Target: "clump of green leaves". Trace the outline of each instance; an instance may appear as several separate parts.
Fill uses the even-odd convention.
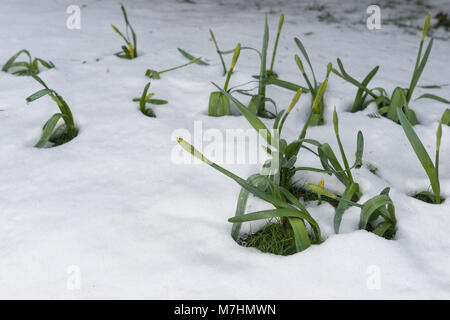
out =
[[[215,91],[210,94],[208,112],[208,116],[221,116],[230,115],[230,103],[229,99],[225,94],[220,91]],[[238,43],[235,49],[230,68],[228,71],[226,80],[223,89],[224,92],[229,92],[228,88],[230,79],[238,59],[240,54],[241,45]]]
[[[160,99],[155,99],[152,97],[156,94],[154,93],[148,93],[148,92],[151,82],[148,82],[144,88],[140,98],[134,98],[133,101],[138,102],[139,102],[139,108],[141,112],[145,115],[149,117],[156,117],[156,116],[153,110],[149,105],[164,105],[168,103],[168,101]]]
[[[350,166],[340,138],[339,131],[338,116],[336,110],[334,110],[333,117],[333,121],[334,129],[343,165],[339,162],[338,158],[328,143],[321,143],[317,141],[309,139],[308,142],[314,143],[317,147],[317,153],[322,165],[322,169],[307,167],[299,167],[294,170],[310,171],[323,173],[335,176],[346,188],[342,196],[343,199],[351,201],[357,201],[360,199],[361,195],[359,184],[355,182],[351,170],[354,168],[360,168],[362,164],[362,160],[364,147],[364,141],[362,132],[358,130],[355,160],[352,166]],[[340,224],[345,210],[349,207],[347,202],[339,202],[334,219],[334,228],[336,233],[339,233]],[[318,197],[320,203],[322,194],[318,191]],[[322,182],[318,187],[323,187],[323,179]],[[330,199],[336,199],[334,198],[327,197]]]
[[[354,112],[365,109],[369,103],[374,102],[377,104],[380,114],[398,123],[397,112],[397,107],[400,97],[400,90],[404,93],[406,101],[403,105],[402,108],[409,122],[413,125],[418,124],[414,111],[407,108],[410,102],[414,91],[426,65],[433,45],[433,38],[429,41],[425,51],[423,52],[425,39],[430,25],[431,14],[429,14],[425,20],[418,52],[410,84],[408,88],[403,88],[397,87],[394,91],[391,97],[389,97],[387,91],[383,88],[368,89],[368,84],[375,75],[378,70],[378,66],[371,70],[371,72],[366,76],[362,82],[357,81],[346,72],[340,59],[337,60],[339,68],[339,71],[333,68],[333,72],[340,77],[358,87],[358,91],[353,105],[351,111]],[[450,101],[433,94],[425,93],[414,100],[427,98],[450,104]]]
[[[50,61],[46,61],[40,58],[32,58],[31,54],[26,50],[24,49],[19,51],[8,60],[2,68],[2,71],[11,73],[15,75],[36,75],[40,73],[39,64],[48,69],[52,69],[56,66]],[[28,61],[16,61],[21,54],[25,54],[28,58]]]
[[[355,160],[351,167],[347,159],[339,134],[337,113],[334,110],[333,118],[334,128],[343,164],[340,163],[335,153],[328,143],[320,143],[319,141],[312,139],[303,140],[307,143],[317,147],[317,152],[313,152],[320,160],[323,168],[321,169],[309,167],[299,167],[295,168],[295,171],[311,171],[329,174],[329,175],[333,175],[346,187],[355,182],[351,172],[352,169],[361,167],[364,147],[364,140],[362,132],[358,130],[357,137]],[[353,195],[351,196],[359,194],[359,187]]]
[[[55,114],[47,121],[43,127],[43,131],[41,137],[34,147],[40,148],[44,147],[49,141],[55,146],[63,144],[71,140],[77,136],[78,130],[75,125],[72,113],[68,105],[62,97],[55,91],[47,86],[42,79],[35,75],[30,75],[45,88],[38,91],[26,98],[27,103],[31,102],[47,95],[55,102],[60,110],[60,112]],[[61,118],[65,122],[57,127],[57,124]]]
[[[388,187],[382,190],[380,194],[368,200],[362,204],[349,200],[347,196],[340,197],[326,190],[319,186],[312,184],[307,185],[315,192],[340,201],[335,213],[335,229],[337,234],[339,230],[336,227],[336,221],[340,221],[341,217],[336,219],[338,215],[342,216],[341,207],[355,206],[361,209],[359,227],[359,229],[369,231],[379,236],[387,239],[391,239],[395,236],[397,223],[395,212],[395,208],[392,200],[389,195],[390,188]]]
[[[204,162],[232,179],[236,182],[248,192],[274,206],[274,209],[260,211],[239,215],[229,219],[229,222],[240,223],[258,220],[264,220],[278,218],[284,218],[288,223],[294,238],[297,252],[305,250],[312,244],[318,244],[322,241],[319,226],[306,209],[288,190],[282,187],[270,178],[262,175],[257,178],[258,182],[251,183],[239,177],[227,170],[212,162],[192,146],[181,138],[178,138],[178,142],[185,150]],[[309,225],[311,231],[309,234],[306,225]]]
[[[273,50],[271,63],[268,71],[266,66],[269,37],[269,32],[267,18],[266,14],[262,47],[260,54],[260,73],[258,79],[259,81],[257,94],[252,96],[248,108],[259,116],[266,118],[275,118],[277,113],[275,102],[266,96],[266,87],[270,79],[277,80],[278,76],[273,70],[280,35],[284,21],[284,14],[282,13],[279,19],[277,34]],[[275,113],[272,112],[266,109],[266,102],[271,102],[275,108]]]
[[[275,119],[272,130],[275,134],[270,134],[268,127],[250,110],[243,104],[229,93],[221,89],[215,84],[214,84],[220,91],[230,99],[242,115],[246,118],[249,123],[263,138],[267,145],[272,147],[277,152],[272,152],[270,147],[265,149],[270,157],[272,158],[266,162],[262,169],[265,175],[271,175],[277,172],[277,177],[273,178],[283,187],[291,191],[291,178],[299,169],[295,167],[296,160],[299,152],[302,148],[314,153],[306,144],[318,145],[319,143],[310,139],[305,139],[306,133],[311,117],[307,119],[299,135],[298,139],[288,144],[285,139],[280,138],[285,121],[297,103],[303,92],[300,88],[293,97],[290,104],[286,110],[280,111]]]
[[[436,135],[436,143],[435,162],[433,163],[424,146],[414,130],[411,123],[410,123],[400,107],[397,110],[397,115],[400,123],[412,147],[424,169],[429,179],[433,192],[425,191],[419,193],[413,196],[423,201],[439,204],[444,200],[440,195],[439,168],[439,152],[442,134],[442,122],[439,123]]]
[[[243,46],[241,50],[251,50],[257,53],[260,59],[260,70],[259,74],[252,77],[258,80],[257,93],[255,94],[251,93],[255,88],[248,90],[235,90],[240,93],[252,97],[247,108],[260,117],[267,118],[275,118],[277,113],[275,102],[266,96],[266,86],[274,82],[278,83],[277,79],[278,75],[273,71],[274,67],[274,63],[278,46],[279,38],[282,28],[284,20],[284,14],[281,14],[279,22],[277,35],[274,46],[270,68],[268,71],[267,66],[267,61],[269,38],[269,27],[266,13],[264,28],[261,51],[251,47]],[[266,107],[266,102],[269,102],[273,104],[275,108],[275,112],[268,111]],[[234,50],[220,51],[216,45],[219,55],[232,53]],[[217,44],[217,43],[213,34],[211,34],[214,43]],[[297,91],[301,87],[297,87],[297,90],[292,91]],[[223,62],[224,70],[226,69]]]
[[[295,240],[296,252],[301,251],[307,248],[312,244],[317,244],[321,242],[320,229],[317,223],[311,216],[306,209],[286,187],[289,175],[293,172],[297,154],[303,142],[303,138],[288,145],[284,139],[280,139],[280,134],[287,117],[301,96],[301,90],[297,92],[286,112],[280,112],[275,120],[273,134],[269,130],[263,122],[252,112],[229,93],[215,86],[232,101],[253,127],[263,138],[267,146],[265,150],[272,157],[264,165],[260,174],[255,174],[245,180],[237,176],[207,159],[192,146],[179,137],[178,143],[187,151],[212,167],[236,181],[242,187],[237,205],[235,216],[228,220],[233,223],[232,236],[238,242],[241,223],[249,221],[279,218],[287,232],[291,233]],[[261,211],[245,214],[248,198],[250,194],[254,195],[274,206],[275,209]],[[306,126],[300,136],[304,137]],[[309,225],[309,232],[305,225]]]
[[[159,79],[161,78],[161,74],[172,71],[178,69],[188,66],[192,64],[198,63],[200,62],[202,58],[200,57],[199,57],[192,60],[185,64],[167,69],[166,70],[158,71],[151,69],[147,69],[145,75],[151,79]]]
[[[137,46],[136,35],[134,30],[129,22],[125,8],[122,4],[121,7],[125,22],[126,26],[125,36],[115,25],[111,25],[114,31],[124,40],[126,44],[121,47],[122,51],[115,53],[117,57],[125,59],[135,59],[138,55],[137,50]],[[129,37],[131,33],[131,38]]]

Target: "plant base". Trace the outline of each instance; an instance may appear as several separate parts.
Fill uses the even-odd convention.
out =
[[[296,253],[295,240],[292,232],[286,231],[281,223],[278,221],[276,222],[269,222],[259,231],[253,234],[249,234],[238,240],[238,244],[245,247],[253,247],[265,253],[269,253],[286,256]]]

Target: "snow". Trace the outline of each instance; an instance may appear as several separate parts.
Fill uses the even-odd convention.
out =
[[[349,73],[361,80],[376,64],[381,66],[371,85],[385,87],[391,92],[397,85],[408,86],[416,55],[420,33],[412,34],[393,24],[382,25],[381,31],[365,29],[366,3],[326,1],[326,10],[340,19],[341,23],[318,22],[315,10],[306,10],[307,4],[285,1],[222,2],[196,0],[194,4],[177,1],[125,1],[130,21],[137,32],[140,57],[131,61],[118,59],[113,54],[120,49],[121,41],[111,28],[111,23],[124,28],[119,3],[108,1],[84,1],[81,10],[81,30],[66,29],[67,8],[73,1],[44,0],[39,2],[3,0],[0,5],[1,50],[0,59],[2,63],[20,49],[28,48],[32,55],[53,61],[57,69],[44,71],[39,75],[69,103],[80,130],[79,136],[65,145],[47,149],[33,149],[44,123],[58,109],[50,99],[44,98],[27,105],[24,98],[41,88],[33,79],[0,73],[0,178],[0,298],[75,298],[233,299],[390,298],[450,298],[450,200],[438,205],[422,203],[408,195],[428,188],[428,180],[400,127],[387,119],[372,119],[367,116],[375,107],[353,114],[346,112],[356,92],[355,88],[332,74],[326,96],[326,125],[309,129],[308,136],[336,146],[331,120],[333,105],[338,109],[343,144],[350,156],[355,152],[357,131],[362,129],[365,139],[364,162],[378,167],[377,176],[364,167],[353,174],[364,192],[363,202],[390,185],[398,221],[397,239],[389,241],[357,229],[359,211],[351,208],[344,214],[340,235],[333,233],[333,211],[331,206],[310,204],[310,213],[319,221],[326,242],[285,258],[238,246],[230,237],[231,224],[226,221],[234,212],[240,186],[206,165],[176,165],[171,160],[174,130],[182,128],[193,131],[195,121],[202,121],[203,129],[216,128],[221,130],[251,127],[244,118],[236,116],[213,118],[206,115],[209,93],[214,90],[210,82],[224,83],[220,62],[207,32],[212,27],[222,49],[234,48],[236,42],[260,48],[264,12],[268,11],[272,37],[281,9],[286,15],[275,68],[282,79],[300,82],[293,55],[298,52],[292,39],[295,35],[303,40],[319,79],[323,79],[327,63],[340,57]],[[169,105],[155,107],[156,119],[143,116],[131,99],[140,95],[147,81],[144,75],[146,68],[162,69],[186,62],[176,47],[203,56],[212,66],[192,66],[162,75],[162,80],[153,80],[150,90],[157,98],[169,100]],[[436,127],[446,105],[428,100],[419,100],[412,103],[420,123],[415,128],[430,154],[434,154]],[[450,43],[441,30],[419,84],[448,84]],[[442,195],[450,199],[450,127],[443,127],[440,172]],[[253,53],[243,51],[230,85],[246,82],[258,71],[258,62]],[[305,95],[286,122],[284,136],[293,140],[301,129],[310,100]],[[420,27],[426,12],[420,5],[409,6],[403,3],[397,8],[385,7],[388,17],[407,9],[420,12],[413,22]],[[270,86],[267,94],[285,108],[292,97],[292,92]],[[259,165],[224,164],[226,168],[243,177],[259,172]],[[81,288],[73,290],[67,283],[73,278],[72,267],[79,268]],[[301,173],[296,176],[299,183],[320,181],[321,175]],[[325,176],[325,188],[342,192],[342,187],[333,177]],[[317,160],[304,153],[297,163],[305,166],[319,166]],[[432,1],[433,14],[440,8],[450,11],[448,1]],[[444,86],[433,93],[450,98],[450,86]],[[263,204],[252,198],[249,210],[263,208]],[[379,275],[379,286],[370,286],[373,272]],[[418,87],[415,97],[427,91]]]

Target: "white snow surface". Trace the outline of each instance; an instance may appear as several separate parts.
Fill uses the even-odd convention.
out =
[[[420,31],[413,34],[391,24],[382,25],[381,30],[368,30],[365,26],[367,2],[322,1],[332,15],[347,14],[348,21],[331,23],[318,21],[315,11],[304,9],[322,2],[272,1],[225,2],[196,0],[195,4],[173,1],[124,1],[131,22],[137,32],[139,57],[131,61],[114,57],[123,43],[110,27],[111,23],[124,28],[118,1],[2,0],[0,4],[0,59],[2,63],[21,48],[29,49],[32,55],[53,61],[57,67],[39,75],[69,102],[80,130],[79,136],[65,145],[44,149],[32,148],[40,135],[43,123],[58,109],[48,96],[27,105],[24,98],[41,88],[32,78],[0,74],[0,298],[95,299],[99,298],[206,299],[349,299],[450,298],[450,127],[443,127],[440,174],[442,195],[448,199],[441,205],[426,204],[409,196],[413,193],[427,189],[429,182],[400,126],[384,118],[374,119],[367,116],[375,107],[356,113],[347,112],[356,92],[355,87],[332,75],[326,95],[325,125],[309,129],[308,136],[336,146],[331,120],[333,106],[339,111],[341,135],[347,154],[354,155],[357,131],[361,129],[365,138],[364,162],[378,167],[378,177],[364,167],[354,173],[364,194],[363,202],[390,185],[398,221],[396,240],[386,240],[366,231],[358,231],[359,210],[350,209],[345,213],[340,235],[333,232],[333,209],[329,204],[310,204],[310,213],[319,221],[325,242],[298,254],[282,257],[239,246],[230,237],[231,224],[226,220],[234,214],[239,186],[230,179],[204,164],[176,165],[171,160],[174,129],[184,128],[192,132],[195,121],[202,120],[204,129],[251,128],[243,116],[207,117],[206,110],[212,81],[222,84],[221,65],[207,30],[212,27],[222,49],[232,49],[237,43],[260,48],[265,11],[269,13],[272,46],[279,13],[283,11],[286,15],[275,68],[282,79],[303,83],[293,58],[298,51],[292,39],[296,36],[303,40],[319,79],[323,79],[327,63],[340,57],[349,74],[361,80],[376,64],[382,66],[371,85],[385,87],[391,92],[397,86],[408,86],[417,53]],[[202,57],[212,64],[207,67],[195,65],[163,75],[161,80],[152,80],[151,91],[170,104],[154,108],[158,118],[143,117],[132,98],[140,95],[147,80],[144,74],[147,67],[159,70],[187,61],[176,51],[177,46]],[[430,154],[434,157],[436,127],[446,105],[428,99],[411,103],[420,123],[415,128]],[[419,84],[450,84],[449,42],[442,37],[436,40],[427,66]],[[301,130],[311,98],[305,94],[286,122],[284,135],[288,140],[296,137]],[[258,71],[258,60],[252,52],[242,51],[231,85],[249,81]],[[66,29],[66,8],[72,4],[81,5],[81,30]],[[291,91],[270,87],[267,94],[283,109],[294,95]],[[226,168],[245,178],[259,171],[260,165],[224,164]],[[68,284],[73,278],[70,266],[80,267],[81,289],[72,291]],[[427,91],[450,98],[450,85],[438,89],[417,89],[415,97]],[[318,181],[322,175],[301,173],[294,177],[301,183]],[[320,166],[316,159],[304,153],[297,165]],[[342,192],[342,186],[331,177],[325,175],[325,187]],[[379,289],[369,286],[373,270],[379,271]],[[449,7],[448,1],[435,1],[430,11]],[[248,210],[268,207],[253,199]],[[424,10],[419,16],[419,27],[426,14]]]

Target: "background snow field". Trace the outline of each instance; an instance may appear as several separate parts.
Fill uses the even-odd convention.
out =
[[[0,73],[0,298],[186,298],[243,299],[370,298],[450,298],[450,127],[443,126],[440,175],[442,194],[447,200],[441,205],[426,204],[408,195],[428,188],[429,182],[400,125],[385,118],[374,119],[367,116],[377,108],[373,105],[355,114],[347,112],[356,93],[356,87],[331,74],[325,98],[325,126],[309,128],[307,136],[337,147],[331,119],[333,106],[339,111],[341,138],[352,163],[358,129],[363,132],[365,139],[364,163],[379,168],[375,176],[364,166],[353,173],[364,194],[363,202],[390,185],[398,221],[397,239],[389,241],[365,231],[357,231],[360,211],[351,207],[344,215],[339,236],[333,232],[333,208],[328,204],[309,203],[310,214],[320,223],[325,242],[288,257],[264,254],[255,249],[240,247],[230,237],[231,224],[226,220],[233,215],[240,187],[235,182],[205,165],[175,165],[170,158],[176,143],[172,134],[178,127],[193,131],[194,121],[202,120],[204,129],[251,128],[243,116],[207,117],[208,94],[215,90],[210,81],[223,84],[222,68],[207,29],[212,28],[222,49],[233,49],[237,42],[260,48],[265,12],[268,12],[272,45],[280,11],[285,13],[285,22],[279,45],[275,69],[282,79],[304,84],[293,58],[298,51],[293,40],[295,36],[302,38],[320,80],[324,78],[327,63],[340,57],[349,73],[360,80],[377,64],[381,67],[371,84],[393,90],[395,86],[408,86],[416,57],[422,23],[428,11],[450,10],[448,1],[430,1],[431,9],[422,5],[388,1],[381,2],[382,30],[368,30],[365,25],[367,1],[194,1],[123,1],[137,35],[139,58],[130,61],[117,58],[122,41],[111,28],[110,23],[124,29],[119,1],[1,0],[0,7],[0,64],[25,47],[34,56],[53,61],[57,68],[40,73],[43,80],[65,98],[71,108],[80,131],[78,137],[58,148],[33,149],[45,122],[56,110],[55,104],[47,97],[27,105],[24,98],[41,88],[32,78]],[[211,63],[208,67],[195,65],[163,75],[161,80],[153,80],[150,91],[169,105],[154,107],[157,118],[144,117],[131,99],[140,95],[147,80],[144,75],[146,69],[164,69],[187,61],[177,52],[177,46]],[[419,85],[450,84],[450,45],[448,34],[440,30]],[[420,124],[414,127],[430,154],[434,154],[436,128],[446,105],[432,100],[420,100],[411,102]],[[252,52],[242,51],[230,85],[246,82],[259,72],[259,61]],[[286,122],[283,133],[288,141],[297,136],[305,120],[311,97],[304,95]],[[68,30],[66,9],[71,3],[81,6],[81,30]],[[268,95],[285,109],[294,93],[280,88],[268,87]],[[244,178],[259,171],[260,165],[223,165]],[[434,90],[417,88],[416,97],[427,91],[450,99],[450,85]],[[323,175],[301,173],[294,177],[300,183],[317,183]],[[344,190],[333,177],[325,176],[325,188],[340,192]],[[297,165],[321,167],[317,160],[304,153]],[[409,29],[393,23],[399,16],[410,14]],[[248,211],[266,207],[252,199]],[[81,287],[71,285],[75,276]],[[375,275],[379,286],[372,284]],[[328,18],[317,18],[328,12]]]

